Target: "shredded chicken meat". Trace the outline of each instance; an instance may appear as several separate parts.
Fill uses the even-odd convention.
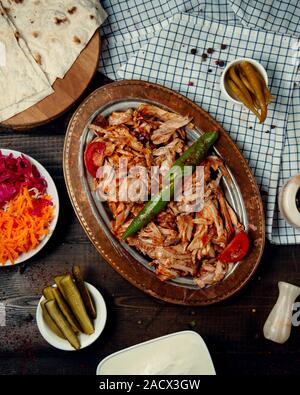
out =
[[[243,228],[234,211],[227,201],[220,185],[221,176],[227,176],[227,172],[222,160],[218,156],[210,155],[200,164],[204,166],[204,205],[200,211],[189,213],[186,209],[186,201],[170,201],[164,210],[134,236],[129,237],[126,241],[129,245],[135,248],[150,259],[149,265],[154,268],[157,275],[162,281],[173,279],[179,276],[191,276],[197,285],[202,288],[209,285],[215,284],[222,280],[231,269],[232,265],[222,263],[218,260],[218,256],[228,244],[237,230]],[[105,150],[103,163],[117,169],[122,158],[126,158],[129,170],[135,166],[143,166],[150,177],[151,167],[158,166],[166,172],[188,146],[185,127],[192,127],[191,118],[166,111],[153,105],[141,104],[138,108],[120,112],[114,112],[106,118],[98,116],[91,122],[90,129],[96,134],[95,141],[105,142]],[[132,220],[144,206],[143,200],[131,201],[119,201],[112,196],[107,202],[112,216],[112,230],[119,239]],[[132,186],[138,176],[129,174],[126,178],[116,180],[120,196],[130,185]],[[100,178],[95,178],[95,186],[101,185],[104,181]],[[111,188],[110,183],[106,183],[106,190]],[[148,196],[150,192],[148,187],[145,192]]]

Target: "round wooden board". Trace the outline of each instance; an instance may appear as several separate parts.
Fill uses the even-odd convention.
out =
[[[99,60],[101,39],[98,30],[92,38],[86,47],[81,53],[63,79],[57,78],[53,86],[55,92],[35,105],[20,113],[3,122],[2,125],[18,130],[22,130],[35,127],[49,122],[62,114],[66,111],[78,100],[85,90],[96,72]]]
[[[65,180],[69,195],[77,216],[88,236],[99,252],[114,269],[133,285],[152,296],[168,302],[186,305],[209,305],[225,299],[239,291],[250,279],[254,273],[260,261],[264,249],[265,237],[264,211],[258,187],[249,167],[242,154],[221,125],[200,107],[185,97],[162,86],[142,81],[125,81],[110,83],[94,91],[79,107],[75,112],[69,124],[65,139],[63,164]],[[251,242],[251,247],[247,256],[227,278],[213,286],[202,289],[195,287],[180,286],[171,281],[162,283],[153,272],[147,268],[131,255],[113,235],[103,220],[92,196],[91,190],[83,163],[83,152],[88,139],[89,132],[87,126],[93,116],[104,111],[114,105],[132,100],[146,101],[178,113],[184,116],[188,114],[192,117],[196,130],[219,130],[220,137],[214,147],[225,161],[233,176],[243,198],[249,225],[248,231]]]

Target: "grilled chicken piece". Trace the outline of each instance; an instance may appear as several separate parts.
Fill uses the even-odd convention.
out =
[[[172,154],[175,156],[176,153],[180,154],[183,152],[183,148],[184,144],[183,140],[179,139],[180,138],[176,138],[168,144],[159,148],[154,149],[152,153],[154,157],[155,156],[166,156],[166,155],[171,153]]]
[[[182,214],[177,217],[176,221],[179,233],[179,235],[183,243],[189,242],[191,239],[194,226],[194,224],[193,219],[191,215],[186,215]]]
[[[146,163],[146,167],[149,168],[151,167],[153,158],[151,150],[148,148],[143,148],[142,153],[144,156]]]
[[[195,234],[192,241],[191,242],[188,247],[188,250],[191,251],[197,250],[197,251],[202,249],[206,243],[207,236],[208,232],[208,227],[204,225],[200,225],[202,226],[198,226],[198,229]]]
[[[232,223],[236,230],[244,229],[244,226],[241,224],[239,222],[236,214],[232,208],[227,201],[225,201],[230,218]]]
[[[139,231],[138,235],[138,239],[143,243],[151,244],[153,247],[156,246],[160,246],[164,244],[164,237],[157,226],[156,226],[154,222],[150,222],[149,224]]]
[[[182,127],[187,125],[191,120],[191,118],[187,116],[185,117],[178,115],[176,119],[172,119],[165,122],[157,129],[152,133],[151,139],[156,145],[168,142],[171,137],[176,131],[178,129]]]
[[[162,227],[158,226],[159,229],[161,233],[164,237],[164,245],[167,246],[175,245],[180,242],[180,238],[178,232],[175,230]]]
[[[178,233],[176,230],[164,228],[156,225],[154,222],[150,222],[147,226],[142,229],[138,234],[138,237],[140,241],[151,244],[154,246],[168,246],[172,245],[177,244],[180,240]]]
[[[168,211],[170,211],[173,215],[177,216],[176,215],[180,214],[180,212],[178,208],[177,202],[173,201],[171,201],[168,205]]]
[[[94,133],[98,134],[98,132],[101,133],[105,133],[108,126],[108,122],[107,119],[100,114],[98,114],[94,119],[89,127],[89,129],[93,131]]]
[[[222,216],[224,221],[224,226],[226,230],[227,236],[227,240],[231,240],[235,232],[234,227],[232,223],[230,214],[229,213],[225,198],[219,186],[216,189],[216,196],[218,200],[221,213]]]
[[[157,217],[157,222],[160,227],[171,229],[176,229],[176,217],[172,213],[164,211],[160,212]]]
[[[126,204],[126,207],[125,204],[122,202],[118,205],[121,206],[121,207],[117,209],[117,214],[116,212],[115,220],[113,224],[113,229],[116,230],[122,225],[123,225],[127,218],[130,212],[133,205],[133,203]]]
[[[139,234],[138,236],[130,237],[127,239],[130,245],[134,246],[140,250],[143,254],[148,256],[155,261],[164,266],[167,264],[169,268],[173,268],[177,270],[181,270],[187,274],[194,275],[197,268],[192,261],[189,253],[185,252],[187,246],[179,244],[172,246],[162,246],[164,245],[157,246],[153,245],[159,240],[155,239],[152,243],[150,238],[141,238]]]
[[[228,267],[227,265],[222,263],[219,261],[217,261],[216,264],[216,268],[215,272],[214,279],[213,278],[214,283],[221,281],[225,276],[227,273]]]
[[[208,285],[212,285],[213,283],[214,274],[213,272],[203,271],[199,276],[195,277],[194,278],[195,281],[197,285],[201,288],[203,288]]]
[[[204,174],[205,180],[206,182],[210,180],[211,178],[211,169],[216,172],[219,168],[220,169],[222,174],[226,177],[228,176],[228,172],[225,167],[223,162],[219,157],[212,155],[210,156],[208,156],[202,163],[203,166],[204,164]]]
[[[109,116],[108,121],[109,125],[118,125],[132,123],[133,119],[133,110],[131,109],[126,110],[128,111],[122,112],[114,112]]]
[[[209,211],[214,224],[216,229],[217,236],[214,240],[215,243],[218,244],[222,245],[224,247],[227,240],[227,232],[223,225],[223,222],[221,217],[220,217],[218,209],[215,202],[211,199],[210,200],[206,202],[206,207]]]
[[[228,271],[228,265],[224,264],[219,261],[217,261],[214,265],[209,263],[203,263],[201,267],[200,272],[194,279],[200,288],[203,288],[208,285],[212,285],[222,280],[226,275]]]
[[[166,111],[158,107],[151,105],[145,104],[141,104],[138,108],[137,112],[140,117],[150,116],[155,117],[163,121],[173,120],[177,120],[179,116],[178,114],[171,112]]]
[[[90,123],[89,129],[95,133],[97,135],[101,135],[106,133],[107,131],[102,126],[96,125],[92,123],[91,125]]]
[[[155,165],[160,167],[161,174],[165,174],[171,167],[175,161],[176,157],[176,154],[181,154],[183,150],[184,143],[182,139],[177,138],[173,138],[175,139],[172,141],[167,145],[153,150],[154,162]]]
[[[142,209],[144,207],[144,203],[135,203],[132,208],[131,211],[131,213],[135,216],[139,215],[138,214]]]
[[[153,261],[151,264],[151,266],[155,266],[156,268],[155,272],[158,277],[161,281],[167,281],[172,279],[178,277],[178,271],[170,268],[168,268],[165,266],[160,265],[157,261]]]

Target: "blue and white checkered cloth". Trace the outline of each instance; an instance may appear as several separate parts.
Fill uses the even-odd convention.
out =
[[[102,29],[104,43],[100,69],[103,73],[114,79],[141,79],[159,83],[181,93],[196,102],[218,120],[230,134],[242,151],[255,175],[265,204],[267,236],[273,243],[282,244],[300,243],[300,231],[292,228],[284,220],[278,210],[276,201],[279,188],[293,175],[300,172],[300,75],[298,66],[299,60],[300,44],[298,40],[300,29],[300,8],[297,1],[264,1],[217,0],[213,1],[183,0],[147,1],[137,0],[104,0],[102,3],[109,17]],[[268,117],[264,124],[260,125],[252,114],[240,107],[228,102],[220,95],[219,84],[222,69],[215,62],[219,60],[229,62],[237,57],[249,57],[258,60],[267,69],[270,89],[275,101],[269,106]],[[210,47],[215,51],[204,61],[201,56]],[[196,56],[191,53],[192,47],[197,49]],[[222,49],[220,44],[225,44],[226,48]]]

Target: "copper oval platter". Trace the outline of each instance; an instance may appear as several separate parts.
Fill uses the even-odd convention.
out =
[[[162,86],[142,81],[120,81],[102,87],[93,92],[80,106],[74,114],[69,124],[65,141],[64,152],[64,174],[70,198],[78,218],[88,236],[98,251],[114,269],[133,285],[150,295],[168,302],[185,305],[206,305],[216,303],[229,297],[242,288],[249,280],[255,271],[260,261],[264,249],[265,235],[264,213],[262,203],[256,182],[242,154],[226,132],[210,115],[190,100]],[[95,116],[100,113],[105,116],[114,111],[137,107],[142,102],[148,102],[183,115],[189,114],[193,119],[195,129],[188,132],[190,138],[195,139],[202,131],[219,130],[220,136],[214,150],[225,161],[230,177],[222,182],[227,199],[237,213],[240,220],[248,231],[251,242],[251,248],[246,258],[235,266],[233,271],[222,281],[212,286],[201,289],[193,283],[192,279],[180,278],[166,282],[161,282],[147,264],[147,260],[126,244],[116,239],[111,232],[108,217],[102,203],[98,202],[94,194],[91,181],[87,175],[83,163],[83,154],[85,145],[91,138],[88,126]]]

